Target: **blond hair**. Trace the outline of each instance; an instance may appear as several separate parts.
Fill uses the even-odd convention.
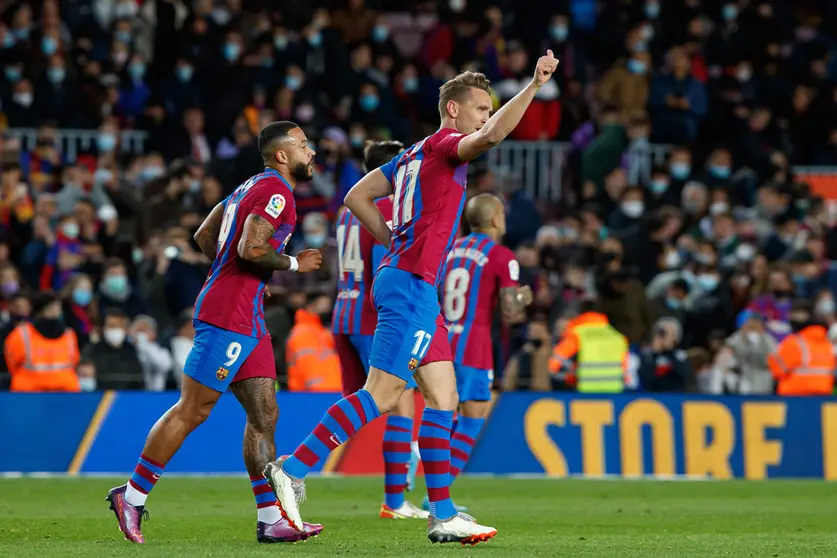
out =
[[[449,80],[440,87],[439,110],[440,115],[443,119],[447,114],[446,108],[449,101],[463,102],[470,89],[479,89],[491,95],[490,81],[484,74],[470,71],[466,71]]]

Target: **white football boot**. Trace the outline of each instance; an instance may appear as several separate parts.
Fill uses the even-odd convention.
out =
[[[387,519],[428,519],[430,515],[428,511],[423,510],[410,502],[406,501],[397,508],[391,508],[385,504],[382,504],[379,514],[379,517]]]
[[[439,520],[431,516],[428,520],[428,539],[433,543],[445,543],[458,542],[463,545],[468,544],[473,545],[490,540],[497,534],[497,529],[477,524],[473,517],[460,512],[452,518],[444,521]]]
[[[263,473],[276,496],[278,505],[283,515],[293,527],[299,531],[303,531],[304,527],[299,510],[299,505],[305,498],[305,485],[303,480],[296,480],[283,471],[282,466],[284,458],[267,464]]]

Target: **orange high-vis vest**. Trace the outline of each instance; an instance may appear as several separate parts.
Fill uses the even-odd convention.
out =
[[[286,357],[288,369],[288,391],[331,392],[340,392],[342,388],[341,369],[332,332],[323,326],[319,316],[300,308],[295,315],[295,324],[290,333],[286,346]]]
[[[72,329],[67,328],[62,336],[56,339],[50,339],[43,336],[29,323],[24,323],[15,327],[6,340],[4,348],[4,355],[11,377],[10,392],[80,392],[79,381],[75,370],[80,358],[76,335]]]
[[[834,387],[835,356],[825,328],[817,325],[804,328],[798,333],[785,338],[774,353],[768,356],[768,364],[774,377],[778,381],[777,394],[786,396],[831,395]]]

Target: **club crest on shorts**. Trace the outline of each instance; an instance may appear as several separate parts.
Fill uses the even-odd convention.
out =
[[[219,368],[216,372],[216,378],[221,381],[225,380],[229,374],[229,370],[223,367],[219,367]]]
[[[408,369],[411,371],[415,371],[419,364],[419,360],[416,358],[411,358],[408,364]]]

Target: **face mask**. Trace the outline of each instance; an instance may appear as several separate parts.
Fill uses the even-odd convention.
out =
[[[558,42],[563,42],[567,40],[568,34],[568,27],[565,25],[552,25],[550,28],[550,34],[553,39]]]
[[[131,41],[131,36],[130,32],[124,31],[118,31],[114,33],[114,37],[116,41],[125,44],[129,44]]]
[[[123,50],[118,51],[114,52],[112,58],[115,63],[120,66],[124,65],[128,58],[128,52]]]
[[[683,163],[672,163],[670,167],[671,176],[678,180],[685,180],[690,175],[691,169],[689,164]]]
[[[451,10],[458,13],[464,10],[466,6],[466,0],[449,0],[449,6]]]
[[[761,335],[757,332],[754,331],[750,331],[746,333],[746,338],[751,344],[755,344],[759,342],[761,338]]]
[[[127,291],[128,286],[127,277],[120,275],[113,275],[105,278],[104,283],[106,290],[113,294],[121,294]]]
[[[741,82],[746,82],[750,80],[752,76],[752,71],[748,68],[743,68],[737,71],[737,79]]]
[[[132,0],[117,4],[114,7],[114,15],[116,19],[129,19],[135,16],[137,12],[138,8],[137,4]]]
[[[42,45],[41,45],[43,53],[47,55],[53,55],[57,50],[58,46],[57,42],[54,38],[50,37],[44,37],[42,40]]]
[[[181,66],[176,69],[176,75],[178,80],[182,83],[186,83],[190,81],[193,75],[194,69],[190,66]]]
[[[89,305],[92,299],[92,293],[90,290],[82,288],[75,288],[72,293],[72,298],[74,303],[80,306],[85,307]]]
[[[50,82],[54,84],[58,84],[64,81],[66,76],[66,72],[64,68],[58,67],[53,67],[48,69],[47,76]]]
[[[683,307],[683,303],[681,300],[671,297],[666,297],[666,304],[670,309],[674,310],[678,310]]]
[[[141,170],[140,175],[145,181],[149,181],[157,178],[163,175],[164,171],[161,167],[152,166],[150,167],[146,167]]]
[[[313,119],[314,115],[314,108],[309,104],[298,106],[296,113],[297,119],[303,122],[309,122]]]
[[[20,286],[18,281],[14,280],[5,282],[0,285],[0,290],[5,298],[9,297],[18,291]]]
[[[100,151],[109,152],[113,151],[116,145],[116,138],[114,134],[108,133],[100,133],[97,137],[97,146]]]
[[[123,342],[125,340],[126,334],[125,330],[118,328],[108,328],[103,331],[103,336],[105,340],[109,345],[114,346],[120,346]]]
[[[108,169],[98,169],[94,174],[94,182],[97,184],[102,184],[107,183],[111,181],[113,177],[113,173]]]
[[[371,112],[377,109],[379,105],[379,99],[376,95],[370,94],[364,94],[360,99],[359,104],[362,110],[367,112]]]
[[[132,252],[132,260],[134,264],[138,264],[142,262],[144,259],[144,254],[142,249],[140,248],[134,248]]]
[[[709,171],[712,176],[716,178],[722,179],[726,179],[730,177],[731,171],[729,167],[717,165],[709,165]]]
[[[647,71],[647,65],[644,61],[636,59],[630,58],[627,63],[627,67],[630,72],[634,74],[644,75]]]
[[[97,386],[97,382],[96,378],[87,377],[83,378],[79,378],[79,382],[80,388],[82,392],[91,392],[95,391]]]
[[[353,148],[358,148],[362,147],[364,143],[366,138],[362,135],[353,135],[351,136],[350,137],[350,142]]]
[[[189,182],[189,189],[192,194],[199,192],[201,188],[201,184],[199,180],[195,179],[194,179],[190,181]]]
[[[30,32],[29,28],[19,28],[21,29],[16,29],[14,30],[14,34],[16,38],[21,40],[25,40],[29,38]]]
[[[641,38],[642,36],[646,41],[650,41],[653,38],[654,34],[654,28],[649,25],[645,25],[640,31]]]
[[[326,239],[326,235],[321,233],[313,233],[304,235],[304,239],[307,245],[311,246],[313,248],[319,248],[325,245]]]
[[[274,35],[274,45],[276,49],[282,51],[286,49],[288,44],[288,38],[284,35]]]
[[[73,222],[69,222],[64,224],[61,229],[64,236],[70,239],[77,239],[79,235],[80,231],[79,225]]]
[[[625,215],[632,218],[636,218],[640,216],[644,209],[644,202],[636,200],[638,201],[626,201],[621,204],[621,209]]]
[[[652,180],[649,185],[650,190],[656,194],[662,194],[668,189],[669,185],[668,181],[664,180]]]
[[[136,339],[137,344],[147,344],[150,340],[149,334],[145,332],[138,332],[135,337]]]
[[[224,45],[223,50],[223,54],[226,60],[231,62],[236,60],[240,53],[240,48],[238,44],[233,42],[229,42]]]
[[[382,43],[387,40],[389,31],[387,27],[382,25],[376,25],[372,31],[372,39],[377,43]]]
[[[659,16],[660,10],[660,5],[655,2],[645,3],[645,14],[648,19],[655,19]]]
[[[729,209],[729,205],[725,202],[715,202],[710,205],[710,214],[715,215],[726,213]]]
[[[747,262],[751,261],[754,257],[756,253],[755,247],[749,244],[740,244],[736,249],[735,255],[737,259],[743,261]]]
[[[735,20],[738,14],[738,9],[736,5],[732,4],[728,4],[723,7],[722,14],[725,21],[731,21]]]
[[[213,20],[220,26],[224,26],[231,20],[231,15],[229,11],[222,8],[218,8],[212,11],[212,16]]]
[[[311,47],[316,48],[320,46],[322,42],[322,37],[321,33],[317,32],[309,36],[307,40]]]
[[[22,76],[22,72],[20,68],[14,67],[8,67],[4,69],[5,75],[9,81],[14,82],[20,80]]]
[[[302,82],[300,76],[290,75],[286,77],[285,83],[288,88],[292,91],[297,91],[301,88]]]
[[[3,48],[6,49],[12,48],[16,44],[15,38],[13,34],[7,31],[3,39]]]
[[[408,93],[412,93],[418,90],[418,78],[414,77],[409,77],[404,79],[403,84],[404,91]]]
[[[664,260],[664,264],[667,269],[674,269],[678,268],[681,264],[681,259],[679,253],[675,251],[670,251],[665,255]]]
[[[647,52],[648,48],[648,46],[647,41],[643,40],[640,40],[633,43],[633,51],[639,53],[643,52]]]
[[[816,312],[821,315],[827,315],[835,312],[836,307],[834,299],[829,298],[825,298],[820,301],[816,306]]]
[[[706,292],[713,291],[717,287],[719,283],[719,279],[716,275],[706,274],[701,274],[696,277],[697,284]]]
[[[129,65],[128,72],[130,76],[133,80],[140,80],[144,76],[145,70],[145,65],[140,63],[133,63]]]
[[[27,93],[17,93],[13,96],[13,100],[18,104],[24,107],[30,107],[33,101],[33,97],[32,93],[25,92]]]

